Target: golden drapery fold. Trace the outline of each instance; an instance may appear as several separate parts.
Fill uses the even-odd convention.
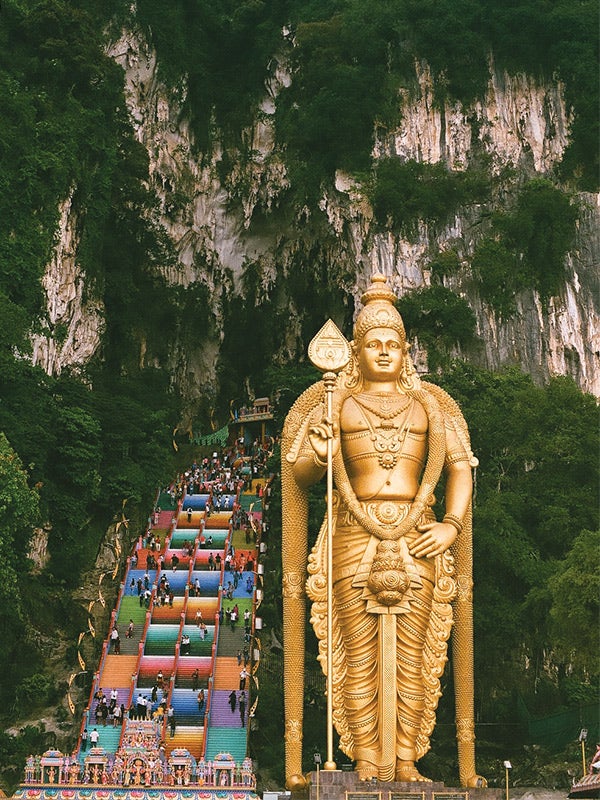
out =
[[[340,747],[350,758],[376,764],[380,780],[393,780],[397,759],[418,760],[429,748],[429,738],[435,722],[435,712],[440,694],[440,680],[446,660],[447,641],[452,625],[451,601],[456,590],[452,575],[452,558],[448,553],[434,560],[413,560],[405,549],[409,570],[414,576],[402,602],[394,606],[382,606],[376,602],[365,581],[355,577],[373,556],[373,536],[363,530],[335,497],[335,533],[333,538],[334,582],[333,629],[334,647],[334,677],[333,690],[334,720],[340,739]],[[319,641],[319,660],[326,665],[326,626],[325,525],[309,557],[307,591],[313,601],[311,620]]]

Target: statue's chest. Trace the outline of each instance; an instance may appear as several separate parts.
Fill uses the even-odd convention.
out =
[[[340,417],[342,452],[351,472],[368,466],[363,459],[374,455],[382,467],[386,469],[394,468],[402,454],[411,456],[420,462],[424,456],[426,448],[427,418],[423,408],[419,403],[407,397],[401,396],[406,402],[396,401],[375,405],[370,396],[364,399],[360,396],[356,399],[350,398],[345,401]]]

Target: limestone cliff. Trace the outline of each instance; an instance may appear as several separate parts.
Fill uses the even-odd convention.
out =
[[[83,366],[94,354],[100,343],[104,327],[104,313],[102,299],[93,297],[92,287],[85,287],[85,277],[77,260],[77,250],[79,235],[77,229],[77,216],[72,207],[72,194],[61,205],[55,250],[42,281],[47,300],[47,317],[48,327],[45,332],[33,336],[33,362],[42,366],[48,374],[59,374],[63,366]]]
[[[216,386],[215,360],[223,334],[222,296],[243,294],[243,271],[253,262],[266,298],[280,275],[285,276],[298,248],[298,224],[312,214],[307,208],[297,208],[295,221],[277,215],[278,204],[290,184],[284,159],[274,140],[274,113],[278,91],[292,80],[285,57],[273,58],[263,100],[251,130],[244,131],[244,149],[226,152],[219,143],[209,152],[197,153],[189,118],[182,112],[187,89],[184,76],[175,90],[162,83],[155,53],[139,32],[127,30],[111,45],[109,53],[124,70],[125,92],[136,136],[146,149],[150,160],[150,182],[160,210],[160,221],[171,242],[177,259],[162,268],[168,282],[186,288],[198,283],[205,286],[215,321],[215,331],[191,347],[172,340],[170,368],[181,391],[191,400]],[[446,163],[454,170],[464,170],[474,145],[485,151],[496,174],[507,167],[542,176],[559,163],[569,140],[570,115],[560,83],[541,85],[528,76],[499,73],[491,62],[487,94],[469,107],[434,103],[432,79],[425,64],[416,64],[414,86],[400,94],[401,122],[395,130],[376,135],[373,156]],[[552,374],[571,374],[582,389],[600,396],[600,326],[598,254],[598,209],[596,198],[584,195],[576,245],[567,257],[567,283],[545,308],[534,290],[523,291],[517,298],[517,314],[501,321],[479,297],[467,267],[448,282],[448,286],[467,299],[476,314],[478,334],[484,343],[477,356],[481,365],[491,368],[514,362],[540,380]],[[372,207],[360,185],[349,175],[338,173],[334,187],[324,192],[320,205],[318,227],[327,241],[320,250],[330,274],[342,273],[343,290],[357,298],[375,267],[385,273],[399,294],[428,284],[431,254],[453,246],[466,265],[485,226],[470,213],[460,214],[442,230],[433,231],[423,222],[412,239],[374,227]],[[55,253],[44,278],[51,332],[34,340],[34,358],[50,372],[58,372],[65,364],[84,363],[98,347],[102,334],[102,303],[90,286],[83,301],[82,276],[75,259],[77,227],[68,198],[63,206]],[[289,334],[280,346],[282,356],[296,358],[303,350],[299,322],[301,311],[287,297],[269,300],[288,305]],[[226,156],[230,169],[220,169]]]

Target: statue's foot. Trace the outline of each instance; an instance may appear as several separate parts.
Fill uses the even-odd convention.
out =
[[[356,761],[355,770],[358,774],[359,780],[364,781],[370,780],[378,777],[378,770],[376,766],[367,761],[360,760]]]
[[[431,782],[431,780],[421,775],[416,768],[414,762],[410,761],[398,761],[396,767],[395,780],[399,782]]]

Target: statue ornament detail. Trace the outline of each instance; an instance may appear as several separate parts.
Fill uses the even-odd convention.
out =
[[[477,463],[471,451],[467,427],[458,406],[441,388],[418,379],[410,358],[402,320],[394,305],[395,296],[382,275],[374,275],[355,324],[350,363],[334,383],[330,417],[326,414],[324,381],[312,385],[296,402],[287,416],[282,439],[284,622],[284,688],[286,731],[286,776],[288,789],[301,788],[305,783],[301,769],[305,598],[302,586],[312,601],[311,620],[319,642],[319,658],[324,668],[327,661],[327,527],[324,523],[310,556],[307,547],[307,488],[324,476],[329,446],[333,457],[333,495],[331,644],[333,720],[342,750],[353,760],[360,780],[424,781],[415,764],[429,749],[452,622],[460,779],[464,786],[486,785],[476,774],[474,760],[471,525],[472,467]],[[433,512],[434,493],[443,470],[446,476],[444,519],[438,523]]]

